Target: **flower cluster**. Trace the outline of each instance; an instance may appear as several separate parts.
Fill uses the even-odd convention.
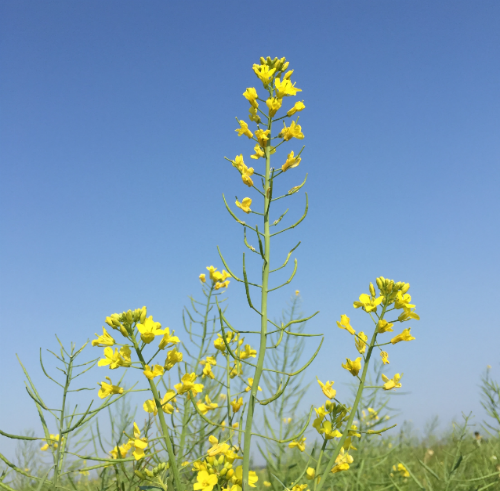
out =
[[[212,285],[215,290],[218,290],[222,288],[227,288],[230,282],[227,278],[232,276],[224,270],[220,272],[216,270],[218,269],[212,266],[206,268],[209,272],[209,276],[212,281]],[[200,274],[199,278],[202,283],[206,283],[206,274]]]

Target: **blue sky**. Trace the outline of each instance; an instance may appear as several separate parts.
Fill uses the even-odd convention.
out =
[[[303,242],[296,252],[299,268],[294,283],[272,296],[271,314],[277,316],[295,289],[301,290],[304,312],[322,311],[308,326],[311,332],[325,332],[325,347],[308,372],[336,381],[339,396],[348,394],[349,375],[339,365],[355,354],[349,337],[334,324],[341,314],[349,314],[356,330],[370,329],[361,313],[352,309],[352,303],[378,275],[409,282],[421,321],[411,325],[416,341],[397,345],[391,351],[390,375],[402,371],[405,394],[393,404],[419,427],[436,414],[446,421],[472,410],[481,420],[478,380],[488,363],[499,380],[497,299],[499,294],[500,74],[499,1],[431,1],[232,2],[90,1],[3,2],[0,6],[0,110],[2,245],[0,304],[3,336],[0,348],[0,395],[17,403],[0,405],[0,426],[17,432],[37,424],[14,353],[36,374],[39,347],[54,349],[56,332],[64,342],[82,343],[99,331],[106,315],[144,305],[164,325],[181,330],[181,312],[188,295],[200,295],[197,277],[209,263],[221,268],[216,246],[220,246],[235,271],[241,270],[242,232],[223,208],[222,196],[248,195],[235,170],[224,158],[243,153],[249,161],[252,145],[235,134],[235,116],[246,117],[249,105],[241,95],[247,87],[260,87],[250,67],[262,56],[287,56],[306,107],[300,118],[306,147],[300,166],[284,175],[280,185],[285,191],[300,183],[308,172],[309,216],[295,231],[278,237],[272,254],[276,266],[299,239]],[[233,281],[228,291],[231,319],[244,329],[258,323],[246,306],[244,289]],[[304,195],[290,197],[288,225],[303,212]],[[40,376],[35,376],[42,390],[51,391]],[[11,443],[2,438],[0,448],[8,452]],[[310,397],[322,401],[316,387]],[[312,353],[316,345],[312,340],[305,352]],[[294,142],[286,150],[300,150]]]

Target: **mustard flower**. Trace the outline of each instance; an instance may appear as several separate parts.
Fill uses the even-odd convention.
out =
[[[394,379],[389,379],[388,377],[383,374],[382,373],[382,378],[385,383],[384,384],[383,389],[386,390],[391,390],[397,388],[402,388],[402,384],[398,382],[401,378],[400,374],[398,373],[392,378]]]
[[[130,441],[126,443],[119,446],[115,446],[114,449],[109,452],[111,454],[111,458],[114,459],[118,459],[125,458],[129,450],[130,450],[132,446],[132,442]]]
[[[335,391],[332,387],[334,383],[332,380],[332,382],[328,381],[324,384],[318,379],[318,382],[323,391],[324,395],[330,399],[334,398],[336,394],[336,389]]]
[[[254,122],[259,123],[257,124],[261,123],[261,119],[257,109],[256,107],[250,107],[249,110],[249,119]]]
[[[269,110],[269,116],[272,118],[281,107],[282,103],[282,99],[280,98],[270,98],[266,100],[266,104]]]
[[[287,113],[287,116],[293,116],[296,112],[303,111],[301,110],[305,109],[305,104],[304,106],[303,102],[299,101],[295,103],[294,107],[290,109]]]
[[[306,471],[306,478],[309,480],[313,480],[315,477],[315,469],[311,467],[308,467]]]
[[[165,361],[164,366],[165,370],[169,370],[178,363],[182,361],[183,359],[183,353],[179,352],[176,347],[171,350],[167,352],[167,357]]]
[[[145,344],[149,344],[154,340],[155,336],[161,335],[165,333],[165,330],[161,330],[161,324],[158,322],[154,322],[152,315],[151,317],[146,318],[143,323],[137,324],[137,328],[141,335],[141,339]]]
[[[411,304],[411,295],[406,293],[404,295],[402,291],[398,291],[396,295],[396,298],[394,303],[394,307],[397,309],[401,309],[410,310],[416,307],[414,306],[416,305]]]
[[[259,65],[255,64],[252,67],[255,73],[265,86],[268,85],[274,74],[276,70],[276,68],[271,68],[266,64]]]
[[[392,332],[393,332],[393,323],[389,323],[389,322],[383,319],[381,319],[377,322],[376,329],[377,329],[377,333]]]
[[[205,274],[201,274],[200,273],[199,278],[202,283],[205,283],[206,281],[206,276]]]
[[[115,369],[121,366],[123,367],[127,367],[131,365],[131,351],[128,346],[124,346],[118,351],[117,347],[113,350],[110,346],[104,349],[104,359],[99,360],[98,366],[105,366],[109,365],[110,369]]]
[[[234,131],[238,132],[238,136],[246,135],[250,140],[253,136],[253,133],[248,129],[248,125],[245,121],[241,120],[239,120],[240,128],[239,128]]]
[[[321,425],[317,430],[319,434],[323,434],[326,440],[337,438],[341,437],[342,435],[338,430],[333,428],[332,423],[329,421],[323,421]]]
[[[231,488],[231,491],[242,491],[242,466],[238,466],[235,470],[233,475],[231,479],[234,484]],[[258,481],[258,477],[255,471],[249,471],[248,480],[248,485],[251,487],[256,487],[255,483]]]
[[[348,358],[346,358],[346,363],[341,365],[343,366],[342,367],[349,371],[353,376],[357,376],[359,372],[361,369],[361,357],[359,357],[353,361]]]
[[[154,365],[153,369],[152,367],[151,369],[149,365],[145,365],[145,369],[143,372],[146,377],[150,380],[152,380],[156,377],[164,374],[164,367],[159,365]]]
[[[308,485],[306,484],[297,485],[299,484],[293,486],[291,491],[305,491],[308,487]]]
[[[299,156],[295,157],[293,151],[292,151],[288,154],[286,162],[283,164],[281,168],[283,172],[286,172],[289,168],[293,168],[297,167],[300,163],[301,161],[301,157]]]
[[[411,319],[416,320],[420,320],[420,318],[418,314],[415,313],[413,309],[405,309],[398,317],[399,322],[403,322]]]
[[[197,482],[192,486],[195,491],[199,490],[204,491],[212,491],[214,487],[218,482],[218,478],[216,474],[209,474],[207,471],[203,470],[197,474]]]
[[[146,437],[140,437],[141,433],[139,428],[135,422],[133,423],[134,430],[134,439],[131,444],[134,446],[134,450],[133,455],[136,460],[139,460],[145,457],[144,449],[148,447],[148,441]]]
[[[243,95],[250,103],[252,107],[257,108],[258,104],[256,100],[258,97],[258,95],[255,88],[251,87],[253,88],[247,88]]]
[[[284,78],[282,82],[278,77],[275,81],[276,95],[278,98],[282,98],[285,96],[295,96],[297,92],[302,91],[302,89],[296,88],[294,84],[288,79]]]
[[[350,318],[346,315],[341,315],[341,320],[336,322],[338,323],[337,324],[340,329],[344,329],[348,331],[353,336],[356,332],[352,327],[350,324]]]
[[[235,399],[230,403],[232,407],[234,413],[236,413],[239,411],[243,404],[243,398],[241,397],[238,399],[235,398]]]
[[[251,158],[256,160],[265,156],[265,153],[258,143],[256,144],[254,148],[255,155],[251,155]]]
[[[202,373],[202,377],[203,379],[206,375],[207,376],[212,379],[215,379],[215,376],[213,372],[212,371],[211,365],[207,363],[204,367]]]
[[[168,327],[164,330],[164,335],[159,345],[159,349],[163,349],[169,344],[176,344],[180,342],[180,339],[176,336],[174,336],[175,330],[174,332],[173,330],[171,335]]]
[[[360,294],[359,301],[355,301],[353,304],[354,308],[361,308],[368,313],[377,310],[377,306],[385,299],[382,295],[377,298],[372,297],[367,294]]]
[[[109,325],[112,329],[119,330],[124,337],[128,337],[129,335],[126,329],[122,324],[120,321],[121,315],[116,313],[105,318],[105,323]],[[143,307],[144,310],[147,307]]]
[[[181,383],[177,384],[174,386],[178,394],[181,395],[188,392],[191,392],[193,396],[202,391],[205,385],[199,384],[195,384],[196,374],[192,373],[190,374],[186,373],[181,379]]]
[[[251,209],[250,208],[252,201],[252,199],[247,197],[243,199],[241,203],[240,203],[237,199],[235,203],[237,207],[238,207],[246,213],[250,213]]]
[[[303,437],[299,440],[295,440],[289,443],[289,448],[297,448],[302,452],[304,452],[306,445],[305,443],[306,439],[307,438]]]
[[[366,349],[367,344],[366,343],[367,339],[368,339],[364,332],[360,332],[355,338],[355,344],[356,348],[360,354],[364,354]]]
[[[103,328],[103,335],[99,337],[96,333],[97,339],[92,341],[92,346],[104,347],[108,346],[112,347],[115,343],[115,340],[110,336],[104,327]]]
[[[40,449],[42,451],[46,451],[50,447],[56,449],[57,449],[59,444],[60,436],[59,434],[53,435],[55,434],[50,434],[50,437],[46,442]]]
[[[245,389],[245,392],[249,392],[251,389],[253,385],[253,378],[248,378],[248,385]],[[258,391],[262,391],[261,387],[259,385],[258,390]]]
[[[122,394],[125,390],[121,387],[113,385],[111,380],[109,377],[105,377],[108,381],[109,379],[109,384],[105,382],[101,382],[100,385],[101,387],[98,393],[98,396],[102,399],[109,396],[113,394]]]
[[[349,469],[350,465],[353,461],[354,460],[352,456],[346,452],[345,453],[344,447],[342,447],[339,454],[336,459],[335,461],[336,465],[331,469],[331,473],[336,473],[341,471],[345,471]]]
[[[409,478],[410,476],[410,474],[404,465],[400,463],[398,463],[397,466],[395,464],[392,468],[393,471],[398,472],[402,476],[400,477]]]
[[[302,133],[301,126],[296,124],[295,121],[292,121],[290,127],[286,127],[286,123],[284,123],[284,127],[279,134],[285,141],[289,141],[292,138],[302,139],[304,138],[304,134]]]
[[[230,447],[228,444],[224,443],[219,443],[218,439],[215,436],[211,435],[208,440],[212,445],[212,446],[207,452],[210,458],[220,454],[224,454],[228,451]]]
[[[173,405],[169,403],[172,402],[176,403],[176,397],[175,399],[176,394],[174,390],[169,389],[164,396],[161,401],[161,405],[163,412],[167,413],[168,414],[173,414],[174,410],[174,409]]]
[[[267,142],[269,139],[270,130],[265,130],[260,129],[256,130],[255,135],[257,139],[259,144],[262,148],[266,147]]]
[[[253,168],[249,168],[241,175],[243,183],[249,187],[252,187],[253,185],[253,181],[251,178],[254,172],[254,170]]]
[[[388,364],[390,363],[388,357],[388,353],[384,351],[381,351],[380,355],[382,359],[383,364]]]
[[[246,359],[250,357],[256,358],[257,352],[256,350],[252,349],[250,345],[248,344],[246,344],[244,350],[240,352],[240,359],[242,360]]]
[[[143,405],[143,408],[146,412],[154,414],[156,416],[158,411],[155,400],[153,399],[149,399],[151,400],[146,400]]]
[[[213,410],[218,408],[218,404],[211,401],[208,395],[206,395],[205,398],[205,402],[199,401],[198,400],[197,405],[200,411],[204,416],[208,411]]]
[[[286,418],[283,418],[283,423],[285,424],[289,424],[292,420],[292,418],[290,417]]]
[[[415,339],[410,333],[411,328],[408,328],[403,330],[403,332],[391,339],[391,344],[395,344],[402,341],[408,341],[415,340]]]
[[[214,289],[217,290],[224,288],[227,288],[230,282],[228,279],[227,281],[223,282],[219,282],[215,284]]]

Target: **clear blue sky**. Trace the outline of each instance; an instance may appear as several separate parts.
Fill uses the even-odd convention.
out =
[[[351,304],[378,275],[410,282],[421,321],[411,325],[416,341],[393,347],[389,374],[402,371],[405,395],[393,404],[419,426],[436,413],[446,420],[472,410],[481,418],[477,383],[487,364],[500,380],[498,300],[500,293],[499,249],[500,121],[500,3],[496,0],[468,1],[419,1],[242,2],[88,1],[1,2],[0,12],[1,297],[0,398],[17,404],[0,404],[0,427],[15,431],[38,426],[14,353],[36,374],[39,347],[55,349],[55,332],[66,342],[82,343],[101,328],[105,315],[145,305],[158,321],[181,332],[181,310],[189,294],[199,294],[198,276],[209,263],[221,267],[216,248],[219,244],[236,271],[241,270],[242,232],[225,211],[220,195],[245,197],[246,190],[224,156],[250,155],[251,143],[235,134],[235,116],[246,117],[248,105],[241,93],[258,82],[250,67],[262,56],[287,56],[306,106],[301,119],[306,145],[301,165],[286,174],[281,184],[286,191],[309,173],[310,216],[295,232],[279,236],[273,257],[276,265],[299,238],[303,243],[295,253],[300,267],[293,284],[273,296],[272,314],[277,314],[296,287],[301,291],[305,312],[322,311],[307,329],[326,334],[325,348],[308,372],[336,381],[341,398],[350,376],[339,365],[354,354],[350,338],[334,324],[341,314],[350,314],[356,330],[368,329],[365,318]],[[243,288],[233,281],[229,289],[230,319],[246,328],[258,322],[246,307]],[[292,217],[301,215],[305,197],[297,195],[287,203]],[[49,390],[40,375],[35,375],[42,389]],[[10,443],[2,438],[0,449],[7,450]],[[323,400],[315,388],[311,397]]]

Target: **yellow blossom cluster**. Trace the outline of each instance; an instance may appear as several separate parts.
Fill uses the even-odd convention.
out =
[[[216,268],[212,266],[205,267],[209,272],[209,276],[212,281],[212,285],[215,290],[218,290],[223,288],[227,288],[230,282],[227,278],[232,276],[224,270],[221,272]],[[200,274],[199,278],[202,283],[206,283],[206,274]]]
[[[134,421],[133,428],[133,433],[134,437],[129,439],[128,442],[119,446],[115,446],[114,449],[109,452],[113,459],[121,459],[126,457],[128,453],[132,448],[134,449],[132,455],[134,456],[135,460],[139,460],[145,457],[145,453],[144,451],[148,445],[148,441],[147,437],[141,437],[141,432],[137,424]]]

